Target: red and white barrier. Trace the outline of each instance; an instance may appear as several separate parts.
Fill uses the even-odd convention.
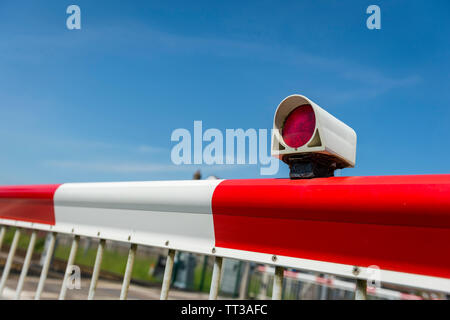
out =
[[[373,265],[380,267],[381,281],[427,289],[450,292],[450,256],[447,251],[450,243],[450,175],[425,175],[420,176],[362,177],[341,177],[305,180],[268,179],[101,183],[73,183],[43,186],[0,187],[0,224],[10,225],[115,240],[233,258],[364,279],[370,278],[367,267]]]

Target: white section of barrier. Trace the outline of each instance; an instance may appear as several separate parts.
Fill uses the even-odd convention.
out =
[[[222,180],[206,180],[202,181],[165,181],[143,182],[97,183],[75,183],[65,184],[58,188],[54,196],[56,224],[54,230],[60,232],[134,243],[200,253],[210,253],[214,243],[214,229],[211,205],[212,194],[215,188]]]

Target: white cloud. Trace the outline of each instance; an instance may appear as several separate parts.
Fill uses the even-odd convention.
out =
[[[0,53],[3,57],[3,62],[9,59],[18,60],[38,59],[34,63],[41,63],[39,56],[34,52],[44,52],[50,48],[56,50],[80,52],[80,47],[86,48],[89,54],[98,50],[114,52],[118,54],[135,55],[141,58],[153,59],[153,52],[171,52],[182,55],[197,54],[203,54],[232,57],[253,58],[257,60],[289,65],[305,72],[305,67],[315,71],[331,73],[342,80],[348,89],[336,91],[336,98],[345,100],[358,99],[362,96],[377,96],[395,88],[413,85],[422,80],[415,74],[393,76],[371,66],[359,64],[349,60],[331,56],[320,55],[314,52],[308,52],[292,46],[228,38],[212,37],[173,33],[152,28],[146,25],[132,22],[114,26],[92,28],[82,37],[78,37],[74,40],[67,41],[67,34],[14,35],[5,42],[0,43]],[[321,90],[333,92],[333,88],[327,88],[323,83]],[[124,47],[129,49],[125,52],[121,53]]]

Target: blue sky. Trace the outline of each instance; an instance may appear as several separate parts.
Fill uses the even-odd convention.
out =
[[[239,1],[15,1],[0,0],[0,184],[52,183],[78,181],[104,181],[190,179],[197,166],[174,167],[170,160],[170,152],[175,143],[170,141],[171,132],[177,128],[193,129],[193,120],[203,120],[203,128],[271,128],[275,108],[284,97],[294,93],[304,94],[355,129],[358,135],[356,168],[342,170],[342,175],[376,175],[449,173],[450,105],[450,25],[448,21],[449,0],[421,1],[268,1],[247,2]],[[204,176],[214,174],[222,178],[260,178],[259,166],[202,166]],[[82,30],[66,29],[66,9],[71,3],[81,7]],[[381,30],[367,30],[365,9],[373,3],[381,7]],[[288,177],[288,169],[282,164],[277,177]]]

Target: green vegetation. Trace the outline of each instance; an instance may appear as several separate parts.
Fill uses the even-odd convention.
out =
[[[18,244],[18,248],[26,250],[27,249],[30,238],[30,234],[25,234],[21,232]],[[13,239],[16,228],[8,228],[5,234],[3,245],[8,244],[6,245],[10,245]],[[34,252],[37,253],[42,253],[44,246],[45,242],[45,238],[39,237],[36,240]]]
[[[250,298],[254,298],[256,299],[260,289],[261,283],[259,277],[255,276],[251,276],[250,278],[248,290],[248,294]]]
[[[125,271],[127,260],[127,254],[122,252],[105,249],[103,255],[101,270],[111,272],[119,275],[123,275]],[[161,282],[150,275],[149,274],[149,268],[156,260],[152,257],[144,257],[137,255],[134,262],[132,278],[147,281],[153,283]],[[80,248],[77,253],[74,264],[86,266],[93,266],[95,261],[97,249],[95,248],[89,248],[85,251],[84,249]],[[59,245],[55,251],[55,257],[59,259],[67,260],[70,252],[70,247]]]

